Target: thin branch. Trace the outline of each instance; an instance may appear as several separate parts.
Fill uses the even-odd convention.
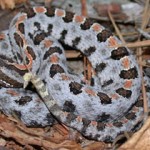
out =
[[[149,34],[146,32],[139,28],[138,27],[137,31],[146,38],[149,39],[150,39],[150,34]]]
[[[124,44],[126,43],[122,35],[121,34],[121,33],[116,24],[112,16],[110,11],[108,9],[108,14],[111,21],[114,27],[117,34],[121,40]]]
[[[131,48],[141,47],[150,46],[150,40],[146,40],[144,41],[138,41],[133,43],[121,44],[110,46],[108,47],[112,48],[119,47],[125,47],[123,46]]]

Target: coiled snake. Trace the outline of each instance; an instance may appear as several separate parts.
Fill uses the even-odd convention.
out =
[[[76,129],[85,136],[95,140],[110,141],[114,140],[115,137],[125,131],[131,131],[139,121],[139,119],[143,113],[142,102],[140,99],[141,83],[141,77],[139,71],[139,67],[135,58],[127,47],[122,47],[110,48],[112,45],[121,43],[111,32],[99,24],[90,20],[90,19],[59,9],[40,7],[34,7],[25,12],[22,12],[15,16],[10,25],[9,29],[1,33],[0,40],[0,83],[1,87],[0,92],[0,102],[1,110],[7,114],[11,114],[15,113],[27,126],[44,126],[53,124],[54,120],[50,113],[41,100],[42,99],[46,102],[51,112],[62,122],[67,125]],[[91,62],[93,69],[91,85],[87,85],[83,75],[76,75],[69,72],[66,65],[66,60],[63,48],[59,42],[63,43],[80,50],[89,60]],[[45,95],[38,95],[37,92],[26,89],[23,88],[24,81],[23,77],[26,77],[28,70],[31,70],[32,74],[40,78],[36,78],[36,84],[43,93],[46,91]],[[25,66],[22,55],[24,56],[27,64]]]

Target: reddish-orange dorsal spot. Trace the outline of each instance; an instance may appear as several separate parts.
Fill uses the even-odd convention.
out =
[[[48,48],[54,43],[50,40],[44,40],[44,47],[46,48]]]
[[[53,63],[58,63],[59,59],[58,56],[54,55],[50,57],[50,62]]]
[[[95,121],[91,121],[90,125],[91,124],[93,126],[97,126],[97,122]]]
[[[75,15],[74,20],[75,22],[79,23],[83,23],[85,19],[85,17],[77,15]]]
[[[92,96],[96,96],[96,94],[93,90],[86,88],[85,91],[86,93]]]
[[[119,97],[119,95],[115,93],[116,94],[111,94],[111,98],[115,100],[117,100]]]
[[[64,17],[65,15],[65,11],[63,10],[57,9],[56,11],[56,15],[59,17]]]
[[[70,79],[67,75],[61,74],[62,80],[70,80]]]
[[[113,124],[111,123],[107,123],[106,126],[109,127],[113,127]]]
[[[76,121],[78,122],[82,122],[82,117],[81,116],[77,116]]]
[[[47,10],[43,7],[35,7],[35,12],[40,13],[45,13],[46,11]]]
[[[117,48],[118,43],[115,38],[111,36],[108,40],[108,44],[109,42],[108,46],[116,46]]]
[[[7,90],[6,93],[12,96],[19,96],[20,94],[13,90]]]
[[[1,33],[0,36],[0,40],[6,39],[5,38],[5,34]]]
[[[127,80],[126,82],[125,80],[124,86],[125,88],[130,89],[132,85],[132,80]]]
[[[95,23],[92,25],[92,29],[97,32],[100,32],[102,29],[103,28],[99,25],[101,24]]]
[[[130,62],[128,58],[126,57],[125,56],[122,60],[122,65],[125,69],[129,69],[130,65]]]
[[[16,23],[17,24],[21,23],[22,22],[26,19],[27,16],[25,15],[23,15],[19,17]]]

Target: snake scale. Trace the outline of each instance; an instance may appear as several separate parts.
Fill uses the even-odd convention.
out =
[[[28,126],[43,126],[52,125],[55,121],[51,113],[63,123],[77,130],[90,139],[102,141],[113,141],[117,136],[125,131],[132,131],[136,125],[143,113],[142,102],[140,98],[141,88],[141,78],[138,64],[134,56],[127,47],[120,47],[113,48],[109,47],[121,43],[117,37],[113,36],[112,33],[101,25],[87,18],[56,8],[46,8],[41,6],[32,8],[17,14],[11,22],[9,29],[1,33],[0,38],[0,109],[5,113],[9,115],[16,115]],[[91,85],[89,85],[83,75],[77,75],[69,72],[66,63],[66,59],[62,45],[60,43],[64,44],[79,50],[87,57],[93,67]],[[30,79],[29,76],[32,78],[38,92],[29,88],[25,89],[23,87],[26,79]],[[49,111],[44,104],[43,101],[44,101],[49,109]],[[25,65],[23,60],[27,63]],[[31,74],[27,71],[30,70]]]

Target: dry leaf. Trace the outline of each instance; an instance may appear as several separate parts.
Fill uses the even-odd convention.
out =
[[[3,9],[13,9],[17,3],[18,4],[25,2],[27,0],[0,0],[0,7]]]
[[[130,139],[124,144],[118,149],[120,150],[131,150],[129,149],[134,150],[149,150],[150,148],[150,141],[149,143],[150,139],[150,118],[148,118],[147,121],[146,121],[141,129],[133,135],[131,139]]]

